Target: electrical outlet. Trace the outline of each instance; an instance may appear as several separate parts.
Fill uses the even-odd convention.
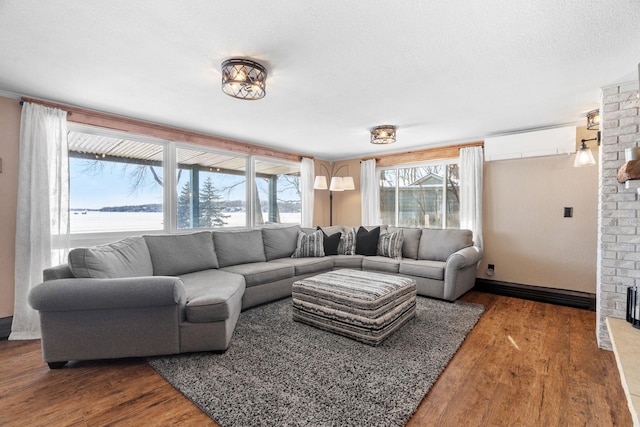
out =
[[[489,276],[493,276],[495,273],[495,265],[493,264],[488,264],[488,267],[486,273]]]
[[[564,207],[564,217],[567,218],[571,218],[573,215],[573,208],[571,207]]]

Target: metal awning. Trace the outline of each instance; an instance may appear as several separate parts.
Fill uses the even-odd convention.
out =
[[[154,143],[86,133],[71,131],[68,134],[68,148],[71,155],[75,153],[77,157],[100,160],[130,160],[130,163],[153,164],[162,164],[164,145]],[[246,171],[246,161],[244,157],[238,157],[231,155],[205,151],[194,148],[186,148],[178,147],[176,151],[177,162],[181,166],[188,166],[197,165],[204,169],[208,168],[212,171]],[[299,167],[262,160],[255,161],[256,173],[270,175],[299,174]]]

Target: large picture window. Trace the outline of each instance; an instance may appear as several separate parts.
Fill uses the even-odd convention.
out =
[[[178,147],[176,151],[177,163],[176,177],[177,189],[177,211],[176,216],[178,229],[197,228],[237,227],[247,225],[246,183],[247,158],[198,149]]]
[[[164,144],[72,131],[68,135],[70,188],[70,233],[121,232],[135,230],[149,231],[163,229],[163,168]]]
[[[460,221],[459,212],[459,165],[455,163],[417,165],[410,167],[399,167],[385,168],[378,171],[380,179],[380,215],[382,222],[399,226],[412,227],[451,228],[459,228]]]
[[[253,226],[272,223],[301,223],[300,163],[230,153],[177,142],[159,140],[82,126],[71,127],[68,136],[70,179],[70,225],[73,244],[94,244],[133,234],[181,232],[185,230]]]
[[[263,160],[255,160],[255,183],[256,197],[255,224],[276,223],[301,223],[301,217],[300,164],[282,163]]]

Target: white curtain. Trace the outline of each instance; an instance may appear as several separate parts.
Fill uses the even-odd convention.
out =
[[[362,225],[376,225],[380,223],[379,216],[379,181],[376,172],[376,159],[372,159],[361,162],[361,176],[360,180],[361,188],[361,199]]]
[[[300,179],[302,206],[302,212],[301,227],[313,227],[314,203],[314,191],[313,187],[315,178],[314,163],[313,159],[307,158],[302,158],[300,169]]]
[[[30,289],[42,281],[42,270],[48,267],[66,262],[69,246],[69,185],[66,111],[29,103],[24,103],[21,117],[18,196],[17,205],[15,264],[15,290],[14,313],[10,339],[40,339],[39,315],[29,305],[27,300]]]
[[[483,178],[483,148],[479,146],[477,147],[468,147],[460,149],[460,228],[473,230],[474,245],[483,248],[482,225],[482,200]]]

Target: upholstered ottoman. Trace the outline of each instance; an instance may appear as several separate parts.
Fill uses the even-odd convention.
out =
[[[416,293],[416,282],[409,278],[357,270],[344,269],[324,273],[295,282],[292,287],[293,319],[298,321],[372,345],[378,345],[415,315]]]

